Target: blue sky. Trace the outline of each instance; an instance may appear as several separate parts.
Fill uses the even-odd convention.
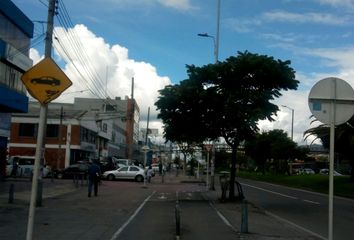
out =
[[[137,85],[136,92],[142,115],[146,115],[148,106],[152,107],[152,116],[157,116],[153,104],[158,95],[156,91],[167,84],[176,83],[186,78],[185,64],[194,64],[198,66],[214,62],[214,48],[212,38],[197,37],[198,32],[216,36],[216,12],[217,0],[91,0],[81,1],[59,0],[63,2],[80,39],[88,49],[84,50],[91,57],[97,70],[111,93],[110,97],[130,95],[129,80],[133,75]],[[302,133],[310,127],[309,112],[307,101],[309,91],[315,83],[325,77],[339,77],[354,85],[354,37],[353,33],[354,19],[354,0],[221,0],[219,60],[223,60],[239,51],[248,51],[272,56],[277,59],[290,60],[300,82],[298,91],[284,92],[283,97],[274,101],[280,106],[285,105],[295,109],[294,137],[296,141],[303,144]],[[46,8],[47,0],[11,0],[32,20],[46,21]],[[260,122],[260,127],[266,130],[277,128],[290,132],[291,114],[289,109],[280,107],[276,122]],[[71,65],[63,62],[62,67],[75,84],[67,92],[76,92],[85,88],[84,84],[73,71]],[[31,56],[36,60],[43,55],[43,44],[34,47]],[[71,101],[70,97],[87,95],[74,93],[61,96],[57,101]],[[35,34],[43,33],[43,25],[35,22]],[[56,60],[60,62],[65,58],[56,52]],[[62,35],[58,27],[57,38],[65,37],[65,30]],[[60,27],[58,22],[55,18],[55,24]],[[153,125],[156,117],[152,117]],[[64,13],[59,9],[59,15]],[[64,39],[60,40],[64,44]]]

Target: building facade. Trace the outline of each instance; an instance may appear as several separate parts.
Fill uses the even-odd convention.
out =
[[[60,169],[79,161],[93,159],[103,159],[114,156],[120,158],[129,158],[128,154],[129,150],[129,139],[135,139],[134,132],[129,129],[131,125],[129,121],[130,114],[128,105],[129,99],[122,100],[118,99],[103,99],[75,98],[74,104],[56,103],[50,103],[48,107],[46,136],[44,142],[45,143],[44,158],[45,163],[55,169]],[[13,113],[11,121],[11,134],[9,146],[9,156],[20,155],[35,156],[36,138],[38,127],[40,107],[38,103],[30,101],[28,113]],[[138,111],[133,120],[139,119],[139,113]],[[137,142],[134,143],[133,149],[137,148]],[[140,109],[136,105],[135,109]]]
[[[24,85],[22,83],[21,79],[22,74],[32,66],[32,61],[29,57],[30,41],[33,36],[33,30],[34,26],[30,19],[24,15],[22,11],[15,6],[10,0],[2,0],[0,6],[0,97],[0,168],[1,174],[4,174],[5,169],[6,153],[11,124],[11,113],[16,112],[27,112],[28,106],[28,99]]]

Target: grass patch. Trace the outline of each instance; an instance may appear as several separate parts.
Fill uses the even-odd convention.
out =
[[[268,174],[263,175],[259,173],[242,172],[238,172],[237,177],[250,179],[254,180],[267,182],[297,188],[318,192],[328,194],[329,178],[327,175],[317,175],[319,174],[311,175],[277,175],[266,173]],[[337,196],[352,198],[354,199],[354,182],[350,182],[349,176],[334,176],[334,194]]]

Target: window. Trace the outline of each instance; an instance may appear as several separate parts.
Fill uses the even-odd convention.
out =
[[[103,132],[107,132],[107,124],[105,123],[103,123]]]
[[[128,167],[123,167],[119,169],[119,172],[128,171]]]
[[[108,104],[106,104],[105,107],[106,112],[112,111],[116,111],[116,106]]]
[[[24,123],[20,123],[19,128],[19,136],[26,137],[35,137],[37,132],[37,126],[36,124]]]
[[[47,128],[46,131],[46,137],[51,138],[56,138],[58,137],[59,129],[59,125],[49,124],[48,124],[46,128]]]
[[[88,129],[81,127],[80,134],[80,140],[84,142],[92,143],[96,143],[96,135],[98,135],[94,132]]]
[[[140,170],[136,167],[130,167],[130,171],[134,172],[138,172]]]

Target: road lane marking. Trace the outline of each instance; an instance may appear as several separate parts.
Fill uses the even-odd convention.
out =
[[[265,211],[265,213],[279,220],[287,223],[301,230],[306,232],[323,240],[327,240],[327,238],[322,236],[321,235],[314,232],[308,229],[294,223],[277,215],[272,213],[268,211]]]
[[[320,205],[320,203],[318,202],[313,201],[304,199],[303,201],[308,203],[317,204],[315,205]]]
[[[292,199],[296,199],[295,200],[299,198],[287,195],[272,191],[264,189],[254,186],[247,184],[243,183],[240,185],[242,185],[254,188],[260,190],[271,193],[277,195]]]
[[[167,199],[167,196],[166,198],[165,193],[161,193],[159,197],[157,198],[163,200]]]
[[[218,210],[213,204],[210,200],[209,202],[209,205],[216,211],[217,215],[221,218],[224,223],[234,231],[237,232],[237,228],[236,230],[223,214],[219,211]]]
[[[241,184],[243,185],[254,188],[260,190],[271,193],[285,197],[293,199],[297,199],[301,200],[299,198],[287,195],[272,191],[264,189],[251,185],[243,183]],[[301,201],[317,205],[320,205],[320,203],[318,202],[305,199],[304,199]]]
[[[149,200],[156,192],[155,190],[152,194],[147,197],[135,211],[123,225],[114,233],[111,239],[112,240],[116,240],[121,233],[130,223],[136,216],[141,210],[144,206]]]

